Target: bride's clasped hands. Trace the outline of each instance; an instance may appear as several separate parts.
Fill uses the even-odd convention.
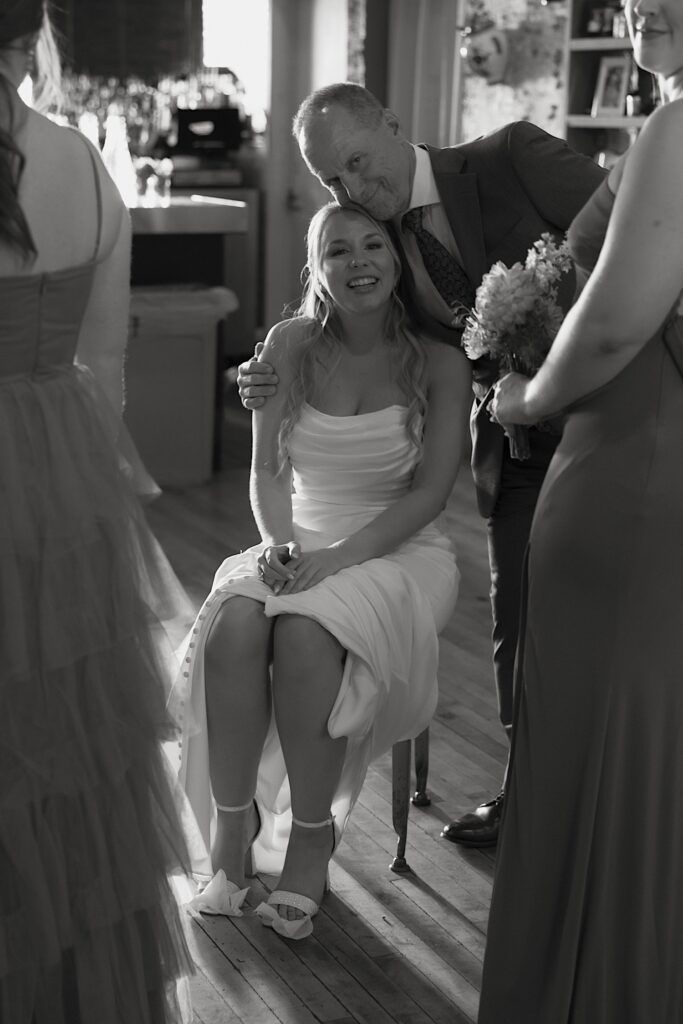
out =
[[[260,579],[272,589],[275,595],[285,595],[294,594],[309,589],[348,565],[343,559],[339,544],[307,552],[302,552],[299,544],[293,541],[285,544],[267,546],[258,561]]]

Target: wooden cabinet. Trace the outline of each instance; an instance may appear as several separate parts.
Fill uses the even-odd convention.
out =
[[[571,146],[578,151],[595,157],[602,152],[621,153],[628,147],[644,122],[646,113],[652,106],[652,77],[635,69],[630,41],[627,35],[616,37],[608,32],[623,25],[623,11],[618,7],[599,6],[592,0],[569,0],[569,30],[567,64],[566,137]]]

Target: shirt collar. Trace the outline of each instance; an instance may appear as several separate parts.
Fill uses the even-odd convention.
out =
[[[408,209],[435,204],[440,204],[441,200],[436,185],[428,152],[419,146],[413,145],[416,162],[411,196]]]

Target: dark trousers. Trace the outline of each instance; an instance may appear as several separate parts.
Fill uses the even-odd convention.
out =
[[[494,677],[497,691],[500,720],[507,732],[511,729],[513,714],[514,671],[521,611],[522,577],[525,555],[538,496],[551,458],[558,441],[558,436],[531,429],[530,434],[531,457],[524,461],[512,460],[506,448],[502,469],[500,490],[492,516],[487,521],[488,541],[491,587],[490,594],[493,624],[492,632]]]

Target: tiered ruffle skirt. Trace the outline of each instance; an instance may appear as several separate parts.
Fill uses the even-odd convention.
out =
[[[162,624],[187,615],[184,596],[151,533],[125,473],[115,441],[116,421],[88,371],[72,368],[41,378],[0,381],[0,881],[0,1020],[8,1024],[146,1024],[177,1019],[176,982],[190,967],[169,876],[185,869],[186,859],[171,777],[160,748],[175,732],[165,710],[167,666],[161,653]]]

